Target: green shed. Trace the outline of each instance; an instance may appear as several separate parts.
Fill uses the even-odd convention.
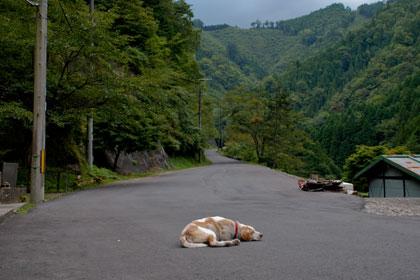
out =
[[[420,197],[420,155],[383,155],[375,161],[358,173],[355,177],[365,177],[368,179],[369,187],[369,197]]]

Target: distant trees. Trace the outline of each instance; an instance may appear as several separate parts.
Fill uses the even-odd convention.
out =
[[[402,146],[397,147],[393,149],[389,149],[385,146],[374,146],[358,145],[355,152],[347,158],[343,170],[344,180],[348,182],[352,182],[355,186],[356,190],[364,192],[368,192],[368,183],[366,178],[359,178],[355,179],[355,176],[366,167],[382,155],[409,154],[410,154],[406,147]]]
[[[205,25],[203,21],[199,19],[195,19],[193,20],[194,28],[203,29]]]
[[[230,91],[239,85],[251,89],[269,74],[283,72],[291,62],[302,59],[317,53],[332,45],[344,37],[347,31],[363,24],[368,19],[348,10],[342,5],[333,5],[307,16],[282,22],[269,23],[258,20],[253,22],[254,29],[243,29],[232,27],[228,27],[221,29],[211,29],[206,27],[203,29],[211,31],[201,33],[201,45],[196,56],[205,75],[213,78],[208,91],[215,95],[223,95],[225,91]],[[308,81],[301,81],[299,85],[308,84]],[[276,32],[281,27],[284,32]],[[258,32],[258,30],[265,30],[265,32]]]
[[[287,20],[271,21],[267,20],[263,22],[258,19],[250,24],[252,28],[261,28],[278,29],[290,35],[296,35],[301,31],[308,29],[313,29],[318,34],[327,29],[332,22],[339,23],[339,25],[344,27],[352,23],[357,16],[362,16],[366,18],[370,18],[381,8],[386,5],[382,2],[371,4],[365,4],[359,7],[356,11],[352,12],[349,8],[345,8],[343,4],[333,4],[325,8],[305,16],[293,19]],[[328,17],[324,19],[324,17],[328,12]]]
[[[227,93],[222,102],[227,125],[225,129],[227,141],[226,155],[250,161],[256,161],[287,172],[307,176],[314,170],[318,170],[324,176],[336,173],[337,169],[326,156],[324,152],[311,142],[304,131],[299,128],[302,121],[301,114],[295,113],[290,106],[287,92],[277,86],[275,92],[271,94],[263,91],[257,92],[248,92],[243,88],[238,88]]]
[[[418,15],[418,1],[417,0],[398,1],[379,11],[372,20],[358,30],[351,32],[333,47],[316,56],[300,62],[290,64],[288,70],[279,76],[278,81],[286,86],[290,93],[295,110],[299,111],[312,120],[307,123],[306,127],[314,140],[318,141],[339,166],[343,166],[347,158],[354,153],[357,145],[386,145],[387,147],[406,146],[413,152],[420,152],[419,105],[420,66],[419,50],[413,37],[418,39],[420,22]]]
[[[208,25],[203,27],[203,30],[206,31],[211,31],[222,30],[227,28],[230,27],[228,24],[219,24],[215,25]]]
[[[266,20],[263,24],[260,20],[256,20],[256,21],[251,23],[251,27],[254,28],[269,28],[274,29],[275,27],[275,22]]]

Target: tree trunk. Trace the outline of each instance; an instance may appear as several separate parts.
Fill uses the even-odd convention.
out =
[[[259,163],[261,158],[260,156],[259,145],[257,137],[255,135],[251,134],[254,144],[257,156],[258,161]]]
[[[117,148],[116,151],[116,153],[113,166],[113,171],[116,171],[118,160],[121,153],[120,149]]]

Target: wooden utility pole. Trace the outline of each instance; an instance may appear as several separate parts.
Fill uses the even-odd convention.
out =
[[[88,163],[89,167],[92,167],[93,165],[93,109],[91,113],[88,117],[88,144],[87,151]],[[90,11],[91,19],[92,24],[94,21],[93,13],[94,11],[94,0],[90,0],[89,13]]]
[[[201,78],[203,79],[199,79],[198,83],[199,89],[198,103],[199,111],[198,115],[199,117],[199,127],[201,133],[202,125],[202,85],[201,83],[205,81],[209,81],[212,79],[210,78]],[[202,154],[203,152],[200,148],[199,155],[199,162],[202,163],[202,158],[203,158]]]
[[[93,14],[94,10],[94,0],[90,0],[90,4],[89,11],[91,15]],[[91,17],[91,21],[93,22],[93,17]]]
[[[201,132],[202,126],[202,86],[203,85],[199,84],[199,91],[198,102],[199,112],[198,117],[199,115],[199,128]]]
[[[205,81],[209,81],[213,79],[209,78],[202,78],[198,80],[191,80],[186,78],[180,77],[175,77],[177,78],[194,84],[198,85],[199,89],[198,96],[198,111],[199,120],[198,118],[200,132],[201,131],[202,125],[202,87],[201,89],[202,84],[201,83]],[[202,152],[200,148],[199,155],[199,161],[201,164],[202,160]]]
[[[218,150],[223,150],[222,137],[222,110],[223,109],[219,108],[218,126],[219,137],[218,146]]]
[[[40,0],[39,3],[33,4],[37,6],[36,25],[36,41],[34,67],[34,96],[33,119],[33,130],[31,174],[31,203],[38,203],[44,200],[45,186],[45,144],[46,94],[47,60],[47,20],[48,0]]]
[[[197,85],[198,83],[199,89],[198,104],[199,110],[199,114],[198,112],[199,118],[199,128],[201,131],[202,125],[202,86],[201,82],[213,80],[210,78],[201,78],[203,79],[199,79]]]
[[[90,113],[92,114],[88,116],[88,154],[88,163],[89,167],[92,167],[93,165],[93,113]]]

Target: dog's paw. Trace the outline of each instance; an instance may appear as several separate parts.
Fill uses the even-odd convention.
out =
[[[238,245],[242,242],[238,239],[233,239],[235,240],[232,240],[233,245]]]

